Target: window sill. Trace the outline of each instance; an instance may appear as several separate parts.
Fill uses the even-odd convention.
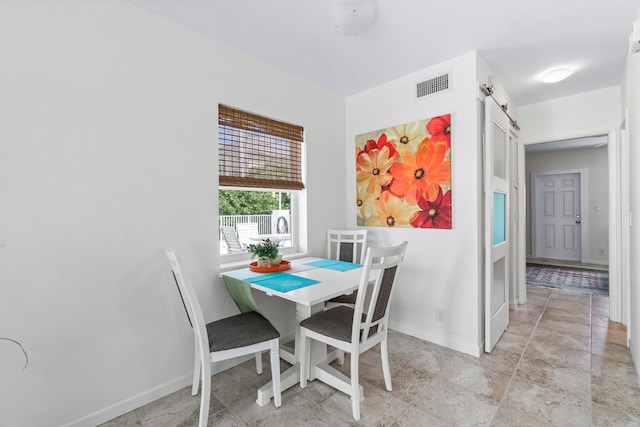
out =
[[[221,262],[219,267],[219,272],[222,273],[229,271],[245,268],[250,264],[248,259],[245,260],[225,262]],[[284,254],[284,258],[290,260],[302,258],[308,256],[308,254],[299,252],[290,253]]]

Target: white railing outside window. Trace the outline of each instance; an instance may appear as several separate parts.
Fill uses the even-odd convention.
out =
[[[261,215],[221,215],[219,225],[222,226],[231,226],[235,228],[237,223],[258,223],[258,228],[259,234],[268,234],[272,233],[272,226],[271,224],[272,218],[270,214],[265,214]]]
[[[220,215],[219,220],[219,228],[220,254],[222,255],[230,253],[222,233],[222,226],[229,226],[234,228],[237,236],[237,224],[250,223],[256,223],[258,228],[258,235],[281,234],[286,234],[290,236],[289,224],[287,223],[286,230],[278,230],[278,226],[277,222],[274,222],[274,216],[270,214],[261,214],[259,215]],[[278,244],[284,248],[292,246],[292,240],[283,240]],[[289,212],[287,211],[273,211],[276,212]]]

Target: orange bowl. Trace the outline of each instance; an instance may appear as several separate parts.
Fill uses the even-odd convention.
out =
[[[257,261],[251,262],[249,267],[251,271],[263,273],[274,272],[284,271],[290,269],[290,262],[288,261],[282,260],[278,266],[259,267]]]

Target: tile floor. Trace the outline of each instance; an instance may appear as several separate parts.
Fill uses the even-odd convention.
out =
[[[255,402],[256,390],[269,377],[256,375],[253,360],[213,376],[209,426],[328,426],[352,425],[373,426],[636,426],[640,425],[640,384],[625,344],[626,334],[624,326],[608,321],[608,297],[528,286],[528,303],[511,312],[510,325],[492,353],[476,358],[393,331],[389,333],[390,362],[392,369],[393,392],[385,391],[378,350],[374,348],[362,356],[360,380],[364,387],[365,399],[362,404],[362,419],[356,424],[352,418],[349,397],[316,380],[305,389],[296,386],[284,392],[282,406],[277,409],[271,405],[260,407]],[[186,388],[106,423],[104,427],[127,426],[196,426],[200,399],[190,395],[190,388]],[[269,373],[268,358],[264,356],[265,373]]]

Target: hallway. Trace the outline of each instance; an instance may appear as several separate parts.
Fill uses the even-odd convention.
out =
[[[625,344],[626,333],[623,325],[608,321],[608,297],[528,286],[528,303],[510,314],[510,325],[492,353],[477,358],[393,331],[389,335],[390,362],[392,370],[393,392],[385,392],[378,351],[372,349],[361,357],[360,379],[365,393],[359,425],[410,426],[546,426],[611,426],[640,425],[640,384]],[[260,407],[255,403],[256,390],[269,377],[256,375],[252,360],[213,377],[209,426],[263,426],[356,425],[351,417],[349,397],[317,381],[302,389],[296,386],[283,393],[282,408],[270,406]],[[103,426],[192,426],[197,424],[199,398],[191,396],[189,387],[108,422]],[[269,372],[267,357],[263,357],[265,373]],[[348,370],[348,357],[343,368]]]

